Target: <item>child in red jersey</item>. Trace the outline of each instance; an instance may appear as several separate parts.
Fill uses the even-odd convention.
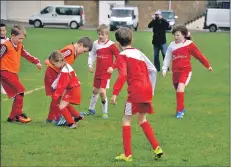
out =
[[[111,76],[111,74],[113,71],[115,67],[115,63],[113,61],[113,56],[117,57],[116,56],[120,53],[116,46],[114,42],[108,39],[109,37],[109,28],[107,25],[103,24],[97,28],[98,38],[93,44],[93,47],[91,52],[89,52],[89,56],[88,61],[89,70],[92,74],[94,72],[93,67],[95,60],[96,62],[96,67],[93,86],[93,93],[91,97],[90,104],[87,112],[82,112],[82,114],[87,115],[92,115],[96,114],[95,107],[97,101],[100,94],[102,105],[102,111],[103,113],[102,118],[107,119],[108,117],[108,101],[106,93],[106,89],[108,89]]]
[[[79,55],[89,51],[92,47],[92,40],[88,37],[82,37],[81,39],[76,42],[78,43],[74,43],[66,46],[62,49],[59,51],[63,54],[65,61],[66,62],[70,65],[71,65],[75,62],[74,61]],[[46,59],[45,64],[48,66],[46,71],[44,80],[46,95],[48,96],[52,96],[55,90],[51,87],[52,84],[57,77],[60,72],[60,69],[55,68],[50,62],[51,61],[47,60]],[[60,102],[59,98],[58,100],[56,100],[52,99],[50,106],[50,109],[46,122],[55,122],[53,121],[59,118],[57,117],[61,114],[57,111],[59,111],[59,108],[57,106]],[[71,111],[75,112],[75,110],[71,105],[67,107]],[[79,119],[81,119],[84,117],[80,116],[79,115]],[[59,125],[59,123],[56,124]]]
[[[131,48],[132,36],[132,30],[128,28],[123,27],[118,29],[115,34],[116,39],[123,51],[120,54],[117,59],[117,66],[119,73],[118,79],[116,81],[113,88],[113,95],[111,99],[111,104],[116,104],[116,99],[124,84],[127,80],[128,88],[127,87],[128,93],[127,101],[125,105],[123,120],[123,139],[124,153],[116,157],[116,160],[132,161],[131,140],[131,123],[133,115],[138,114],[138,122],[146,136],[152,146],[153,152],[155,158],[159,158],[162,156],[163,152],[159,145],[157,140],[154,135],[152,128],[146,118],[146,114],[151,114],[155,112],[152,105],[152,96],[154,95],[154,91],[156,79],[156,69],[150,61],[142,52],[135,48]]]
[[[14,103],[13,101],[12,109],[10,115],[7,120],[9,122],[13,122],[15,121],[23,123],[27,123],[32,121],[32,119],[27,117],[25,113],[22,112],[23,108],[23,104],[24,96],[25,89],[21,82],[19,81],[18,74],[20,67],[20,60],[21,56],[37,66],[38,69],[41,69],[42,67],[39,60],[33,56],[25,50],[22,42],[26,37],[26,31],[24,27],[20,25],[14,25],[12,29],[11,30],[11,39],[7,40],[4,41],[1,45],[1,52],[0,59],[1,63],[0,70],[0,74],[1,78],[0,83],[3,87],[6,92],[7,96],[10,98],[14,98]]]
[[[176,92],[176,100],[177,104],[176,109],[176,118],[178,119],[182,119],[185,113],[184,100],[184,92],[185,88],[189,82],[190,79],[192,74],[191,55],[201,62],[209,71],[212,71],[212,68],[209,63],[206,57],[203,56],[203,55],[197,47],[191,40],[187,40],[187,33],[190,38],[190,36],[186,27],[182,25],[178,26],[177,26],[173,29],[172,34],[174,35],[175,41],[171,42],[167,50],[162,69],[162,74],[165,78],[167,71],[171,61],[172,63],[172,76],[173,84],[175,88]]]

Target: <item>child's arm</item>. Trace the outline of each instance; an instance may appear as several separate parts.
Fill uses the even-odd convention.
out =
[[[155,67],[149,59],[142,53],[143,56],[145,60],[146,65],[147,65],[149,76],[152,86],[152,95],[154,95],[154,92],[156,83],[156,79],[157,71]]]
[[[202,65],[203,65],[210,71],[212,71],[212,69],[207,58],[204,56],[194,43],[191,43],[190,50],[190,51],[192,55],[193,56],[198,60],[200,61]]]
[[[88,62],[89,71],[93,73],[93,65],[96,59],[96,55],[97,57],[96,52],[96,47],[94,42],[92,49],[89,53]]]
[[[170,65],[172,58],[172,54],[171,43],[167,49],[163,64],[162,69],[162,74],[165,78],[166,74],[166,73]]]
[[[40,64],[40,60],[33,56],[28,52],[24,49],[24,48],[23,46],[21,53],[22,56],[29,61],[34,64],[39,68],[37,69],[42,69],[42,65]]]
[[[111,103],[114,104],[116,104],[116,98],[119,94],[122,89],[122,88],[124,84],[127,79],[127,68],[126,57],[122,55],[119,55],[117,58],[118,66],[117,64],[118,72],[119,74],[117,79],[113,87],[113,95],[111,99]]]
[[[60,98],[63,94],[68,85],[70,77],[69,74],[70,73],[62,72],[60,74],[54,82],[53,81],[52,88],[56,90],[55,91],[52,96],[52,100],[53,98],[54,100]]]
[[[112,73],[115,68],[117,68],[117,58],[120,53],[120,52],[116,46],[117,45],[113,44],[110,46],[111,53],[115,56],[116,60],[113,62],[112,66],[108,68],[107,72],[110,73]]]

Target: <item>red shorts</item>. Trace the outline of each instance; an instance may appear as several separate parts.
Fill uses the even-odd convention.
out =
[[[94,87],[100,89],[98,88],[103,88],[106,89],[104,88],[108,89],[109,87],[110,79],[104,79],[98,78],[94,78],[94,84],[93,85]]]
[[[81,88],[79,85],[78,87],[74,87],[70,89],[67,89],[67,90],[64,95],[62,99],[64,101],[66,101],[72,104],[76,104],[79,105],[81,101]]]
[[[187,71],[185,72],[173,72],[172,76],[173,84],[180,83],[184,83],[186,86],[188,84],[191,78],[192,72],[191,71]]]
[[[152,114],[154,113],[154,109],[152,105],[152,103],[133,103],[127,102],[125,105],[124,114],[127,115],[135,115],[137,113],[145,113]]]
[[[13,73],[3,70],[0,71],[1,80],[2,81],[0,81],[6,93],[9,98],[13,98],[14,97],[20,93],[21,93],[25,92],[25,88],[24,87],[19,80],[18,75],[14,73]]]

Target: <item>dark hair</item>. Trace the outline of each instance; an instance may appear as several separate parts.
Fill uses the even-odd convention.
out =
[[[173,35],[178,31],[180,31],[182,35],[184,35],[186,37],[188,33],[188,28],[187,30],[186,26],[182,25],[177,25],[179,26],[175,26],[173,29],[172,33]]]
[[[0,23],[0,27],[5,27],[7,26],[3,23]]]
[[[116,40],[120,43],[120,45],[125,47],[131,44],[133,35],[133,33],[131,29],[126,27],[123,27],[119,28],[117,31],[116,29],[115,36]]]
[[[84,47],[89,49],[90,52],[92,49],[93,44],[92,40],[88,37],[83,37],[81,38],[77,41],[78,44],[82,43]]]

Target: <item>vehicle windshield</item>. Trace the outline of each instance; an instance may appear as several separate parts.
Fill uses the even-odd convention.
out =
[[[174,19],[175,18],[175,14],[172,12],[161,12],[164,19]]]
[[[133,11],[132,10],[120,9],[113,9],[112,12],[111,16],[114,17],[132,17],[133,13]]]

